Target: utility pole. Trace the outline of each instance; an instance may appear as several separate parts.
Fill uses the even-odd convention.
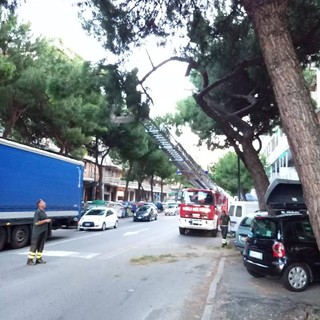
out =
[[[240,158],[241,157],[237,156],[238,168],[238,172],[237,177],[238,175],[237,179],[238,177],[238,201],[242,200],[241,199],[241,184],[240,180],[241,182],[240,177]]]

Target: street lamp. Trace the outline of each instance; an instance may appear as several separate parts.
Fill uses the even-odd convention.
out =
[[[238,168],[237,176],[238,180],[238,201],[242,200],[241,199],[241,194],[240,190],[241,190],[240,173],[240,159],[239,155],[237,156]]]

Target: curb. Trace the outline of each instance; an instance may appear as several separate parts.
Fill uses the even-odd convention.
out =
[[[209,320],[211,319],[211,315],[213,311],[215,304],[215,297],[218,283],[220,282],[223,272],[223,271],[225,259],[226,258],[222,257],[219,263],[218,270],[210,286],[209,291],[204,310],[201,320]]]

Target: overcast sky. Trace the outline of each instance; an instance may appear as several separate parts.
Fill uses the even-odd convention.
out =
[[[27,0],[21,7],[18,12],[19,17],[25,22],[31,22],[33,32],[37,35],[42,35],[46,37],[61,39],[66,47],[69,48],[87,60],[94,61],[98,61],[106,56],[105,51],[97,41],[83,30],[77,16],[77,8],[73,5],[75,0]],[[192,86],[184,75],[187,67],[186,63],[172,62],[154,73],[145,83],[151,90],[151,95],[154,101],[154,107],[151,108],[151,116],[162,115],[168,112],[174,112],[175,106],[177,101],[189,95]],[[139,77],[142,77],[151,70],[151,67],[146,50],[142,49],[139,53],[135,54],[130,64],[139,68]],[[148,51],[155,65],[170,57],[164,49],[157,48],[154,46],[148,46]]]
[[[56,38],[61,39],[66,47],[71,49],[85,59],[95,62],[106,57],[105,51],[97,41],[83,30],[77,16],[77,8],[73,6],[75,0],[28,0],[19,8],[18,15],[20,20],[26,22],[30,22],[32,30],[36,35],[42,35],[48,38]],[[190,95],[192,86],[184,75],[187,67],[186,63],[172,62],[163,67],[150,76],[145,85],[151,89],[150,94],[153,98],[154,104],[151,108],[151,117],[168,113],[173,113],[175,110],[176,102]],[[220,156],[220,152],[216,153],[208,152],[205,147],[200,149],[195,146],[199,138],[188,131],[181,137],[177,139],[183,146],[202,167],[207,168],[207,165],[213,163]],[[152,69],[151,67],[146,50],[143,49],[138,53],[134,55],[132,62],[133,67],[137,65],[140,71],[139,76],[141,78]],[[155,65],[170,57],[165,49],[156,48],[155,46],[148,46],[148,51]]]

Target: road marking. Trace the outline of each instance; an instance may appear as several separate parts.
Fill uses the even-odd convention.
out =
[[[215,298],[217,286],[222,277],[225,259],[223,256],[219,262],[218,270],[210,286],[208,295],[204,311],[201,320],[210,320],[212,315],[214,311],[215,303]]]
[[[104,234],[103,232],[98,232],[100,233],[94,232],[96,233],[91,233],[90,235],[78,236],[74,238],[63,240],[58,240],[50,241],[50,243],[46,243],[45,247],[47,248],[48,247],[63,243],[73,242],[74,241],[78,241],[80,239],[89,238],[97,236],[100,236]],[[79,232],[81,232],[80,230]]]
[[[128,236],[138,234],[141,232],[149,230],[149,228],[144,228],[146,229],[141,229],[136,231],[132,231],[124,233],[123,236]]]
[[[99,255],[101,254],[97,253],[88,253],[82,252],[64,251],[51,251],[45,250],[45,256],[64,257],[72,257],[81,258],[90,259]],[[29,253],[27,252],[21,252],[20,255],[26,255]]]
[[[118,249],[115,250],[107,253],[107,254],[99,256],[98,259],[103,260],[108,260],[115,257],[116,256],[120,255],[129,251],[132,251],[136,249],[141,247],[143,245],[147,245],[153,242],[154,242],[155,239],[163,237],[163,234],[160,234],[159,236],[141,240],[129,245],[129,246],[124,248]]]

